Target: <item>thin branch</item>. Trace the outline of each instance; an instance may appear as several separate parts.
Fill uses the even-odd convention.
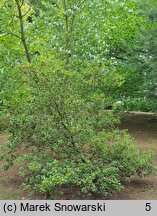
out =
[[[70,34],[72,35],[74,23],[75,17],[74,9],[73,8],[72,21],[71,21]],[[74,0],[72,1],[73,3],[74,6]]]
[[[20,9],[23,5],[25,0],[22,0],[21,4],[20,5]]]
[[[2,6],[1,7],[1,8],[5,7],[7,2],[4,2]]]
[[[66,13],[67,11],[67,7],[66,0],[63,0],[63,4],[65,15],[65,19],[66,33],[66,50],[69,50],[69,24],[68,17]],[[67,53],[66,55],[66,62],[68,65],[69,61],[69,57]]]
[[[4,34],[6,33],[2,33],[1,32],[0,37],[4,37],[10,35],[12,35],[20,39],[21,39],[21,37],[11,32],[7,32],[9,33]]]
[[[20,40],[23,39],[19,36],[11,32],[8,32],[8,34],[12,35],[20,39]]]
[[[79,7],[87,0],[82,0],[81,2],[76,5],[76,7],[80,8]]]
[[[72,19],[70,29],[70,35],[72,35],[74,23],[75,18],[75,14],[73,12]]]
[[[111,55],[110,56],[120,60],[127,61],[128,59],[121,56]]]
[[[60,109],[57,103],[54,98],[52,98],[54,102],[56,109],[56,110],[58,113],[60,117],[62,126],[63,126],[65,130],[69,133],[69,137],[67,137],[67,134],[66,137],[69,138],[71,139],[71,143],[74,147],[75,145],[75,143],[72,135],[69,129],[64,122],[63,118],[64,120],[64,118],[61,112],[60,113]]]
[[[32,7],[29,7],[28,11],[21,16],[23,17],[25,16],[30,12],[31,8]]]
[[[18,12],[19,19],[20,23],[21,40],[23,44],[25,51],[26,56],[29,63],[31,63],[31,58],[28,48],[26,41],[25,33],[24,30],[23,17],[20,4],[19,1],[20,0],[15,0]],[[21,2],[24,3],[24,1]]]

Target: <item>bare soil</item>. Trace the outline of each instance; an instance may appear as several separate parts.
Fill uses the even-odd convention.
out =
[[[7,172],[6,173],[3,169],[3,164],[1,161],[0,166],[0,200],[7,199],[19,199],[21,196],[21,192],[19,188],[19,179],[17,173],[16,167],[12,168]],[[0,146],[1,146],[6,142],[8,138],[8,134],[4,133],[2,134],[0,134]]]
[[[120,129],[127,129],[128,131],[136,141],[140,149],[149,149],[153,150],[154,154],[154,163],[157,167],[157,118],[153,118],[155,117],[146,113],[130,113],[126,114],[122,114],[121,117],[121,122]],[[156,173],[144,179],[132,179],[130,183],[126,184],[124,190],[110,197],[112,199],[126,200],[127,199],[132,200],[130,199],[145,200],[156,200],[157,198],[157,173]]]
[[[153,116],[145,113],[125,114],[124,113],[120,115],[121,121],[120,129],[127,129],[128,131],[133,137],[136,141],[139,148],[144,149],[152,149],[154,153],[154,162],[157,167],[157,119],[153,118]],[[113,193],[109,195],[111,196],[105,197],[101,197],[93,196],[92,199],[103,199],[126,200],[157,200],[157,174],[153,174],[147,178],[143,179],[139,179],[133,178],[130,183],[125,183],[124,188],[121,192]],[[3,171],[2,167],[4,163],[0,162],[0,200],[7,199],[15,199],[13,200],[20,199],[44,199],[44,196],[30,196],[24,191],[20,189],[20,184],[22,183],[22,179],[18,175],[18,166],[15,166],[7,172]],[[72,188],[64,194],[66,195],[61,197],[61,199],[79,199],[82,197],[75,195],[77,194],[72,192],[76,189]],[[0,146],[4,144],[8,140],[8,136],[5,132],[0,135]],[[83,196],[82,199],[86,199]]]

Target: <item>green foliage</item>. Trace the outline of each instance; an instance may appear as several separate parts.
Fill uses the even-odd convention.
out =
[[[79,72],[66,68],[56,59],[51,58],[51,65],[47,66],[29,65],[26,77],[21,76],[20,82],[25,81],[25,89],[23,84],[21,90],[20,87],[16,93],[16,100],[14,113],[11,118],[9,130],[11,136],[8,145],[9,148],[8,155],[5,156],[8,162],[5,168],[9,167],[15,159],[21,158],[24,162],[19,175],[25,177],[25,188],[33,191],[49,193],[53,195],[57,193],[57,187],[63,187],[65,188],[71,185],[77,186],[81,192],[88,196],[94,193],[102,195],[106,195],[113,190],[120,190],[122,187],[122,180],[125,180],[137,174],[141,176],[146,174],[150,174],[153,170],[152,158],[152,154],[138,151],[133,141],[126,133],[114,129],[119,120],[114,117],[112,111],[105,110],[105,107],[111,102],[111,98],[106,95],[105,88],[108,90],[108,86],[115,88],[119,83],[119,77],[113,74],[115,80],[114,84],[106,72],[102,73],[105,67],[95,67],[89,64]],[[15,70],[22,75],[24,67],[20,67]],[[22,155],[19,149],[23,149]],[[33,75],[28,73],[34,71]],[[23,96],[21,101],[21,91]]]
[[[129,51],[124,52],[125,44],[132,45],[135,32],[139,33],[138,25],[143,24],[143,18],[138,15],[135,2],[131,0],[122,3],[118,1],[71,1],[59,1],[13,0],[9,3],[4,0],[0,15],[1,28],[0,33],[0,39],[2,52],[0,61],[1,71],[0,76],[2,85],[0,95],[2,103],[1,113],[6,113],[9,118],[9,126],[10,138],[7,144],[8,153],[4,156],[7,162],[4,167],[6,171],[16,160],[20,160],[21,166],[20,173],[25,179],[24,187],[32,191],[43,192],[50,192],[53,196],[58,187],[67,187],[73,185],[79,188],[82,193],[89,195],[95,193],[106,195],[113,190],[121,190],[122,186],[122,180],[130,178],[136,174],[140,176],[149,174],[153,171],[152,156],[151,152],[140,152],[135,145],[133,140],[125,132],[115,129],[120,120],[114,117],[113,112],[105,109],[115,102],[121,89],[126,87],[127,79],[132,71],[126,70],[128,64],[116,61],[121,57],[128,57]],[[114,110],[122,108],[114,103]]]
[[[133,98],[135,99],[126,100],[124,103],[123,108],[124,110],[133,111],[151,112],[152,112],[156,113],[157,109],[157,105],[155,100],[144,98]]]
[[[4,131],[8,128],[9,122],[9,118],[10,120],[8,113],[3,111],[4,112],[0,111],[0,132],[3,131]]]
[[[59,193],[58,188],[62,186],[64,189],[69,187],[69,185],[74,185],[79,188],[80,192],[88,196],[94,193],[102,195],[107,195],[111,191],[115,190],[119,190],[123,188],[122,181],[126,180],[135,174],[138,174],[139,176],[148,175],[152,172],[153,168],[152,161],[152,153],[144,152],[137,151],[137,149],[128,135],[123,132],[123,134],[117,131],[110,133],[100,133],[90,144],[90,149],[79,152],[77,152],[77,156],[73,153],[73,158],[65,158],[61,160],[57,159],[49,152],[42,154],[36,149],[36,157],[33,153],[25,154],[23,159],[28,165],[25,169],[21,168],[20,175],[26,177],[27,184],[23,187],[26,189],[32,190],[40,192],[50,192],[50,195],[55,196],[53,195]],[[123,139],[121,135],[124,135]]]
[[[156,26],[157,15],[156,10],[157,6],[156,1],[152,0],[148,1],[144,0],[139,2],[138,1],[139,10],[139,14],[143,19],[143,23],[140,28],[140,32],[135,36],[134,42],[131,47],[126,44],[127,55],[126,61],[118,65],[118,70],[120,74],[124,74],[125,80],[124,84],[117,94],[119,94],[125,103],[125,109],[140,111],[151,111],[156,112],[156,108],[157,106],[156,102],[157,92],[156,65],[156,57],[157,51],[156,49],[157,45],[156,41],[157,37],[157,24]]]

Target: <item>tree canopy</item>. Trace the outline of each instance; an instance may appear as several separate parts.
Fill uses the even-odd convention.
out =
[[[140,176],[148,175],[153,171],[152,156],[151,151],[138,151],[133,139],[124,131],[118,129],[119,120],[114,114],[117,108],[116,101],[124,102],[124,107],[130,109],[130,102],[145,98],[144,90],[152,91],[150,85],[155,89],[155,49],[151,49],[155,44],[155,40],[151,38],[155,33],[155,23],[148,22],[143,10],[135,0],[122,1],[116,0],[55,0],[51,1],[23,0],[1,0],[0,21],[0,114],[10,134],[10,138],[7,144],[8,152],[1,157],[6,161],[4,168],[7,170],[17,159],[22,164],[26,163],[26,167],[21,165],[20,173],[25,179],[24,188],[54,196],[54,192],[59,187],[74,185],[78,187],[83,194],[90,195],[95,192],[105,196],[112,190],[119,190],[123,188],[122,182],[136,174]],[[147,43],[142,43],[143,31],[148,35]],[[113,106],[113,110],[108,111],[107,107]],[[147,79],[152,80],[153,84],[145,81]],[[135,109],[139,109],[136,103]],[[143,65],[143,61],[148,63]]]

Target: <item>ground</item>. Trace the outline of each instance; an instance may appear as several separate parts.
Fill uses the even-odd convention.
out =
[[[157,167],[157,119],[152,117],[154,116],[146,113],[145,114],[141,113],[135,114],[129,114],[123,115],[122,122],[120,126],[121,129],[127,129],[128,131],[134,138],[141,149],[152,149],[154,153],[154,162]],[[145,179],[140,180],[138,179],[133,179],[130,183],[126,185],[124,190],[121,192],[115,195],[115,199],[148,199],[157,199],[157,175],[154,174],[149,177]]]
[[[0,176],[0,200],[5,199],[7,200],[12,199],[17,199],[21,198],[21,192],[19,186],[19,182],[16,169],[15,168],[10,170],[6,173],[2,168],[2,161],[0,164],[0,171],[1,169]],[[0,145],[2,145],[7,141],[8,137],[9,136],[5,133],[1,134],[0,135]]]
[[[133,136],[139,146],[139,148],[146,149],[148,148],[154,150],[154,162],[157,167],[157,120],[151,115],[141,113],[131,114],[125,114],[121,115],[122,121],[120,128],[123,129],[127,129],[129,133]],[[141,199],[148,200],[157,199],[157,175],[154,174],[149,177],[144,179],[132,179],[130,183],[125,184],[125,188],[120,192],[112,194],[109,196],[102,199],[116,199],[121,200],[132,199],[143,200]],[[16,166],[7,172],[1,171],[0,174],[0,200],[5,199],[30,199],[28,198],[37,199],[44,197],[39,197],[35,196],[30,198],[25,192],[20,189],[20,184],[22,180],[18,177],[17,170]],[[8,136],[5,132],[4,134],[0,134],[0,145],[4,144],[7,140]],[[78,198],[70,195],[69,199],[76,199]],[[92,197],[95,199],[100,199],[100,197]],[[2,167],[2,163],[0,163],[0,170]],[[67,197],[63,197],[64,200]]]

